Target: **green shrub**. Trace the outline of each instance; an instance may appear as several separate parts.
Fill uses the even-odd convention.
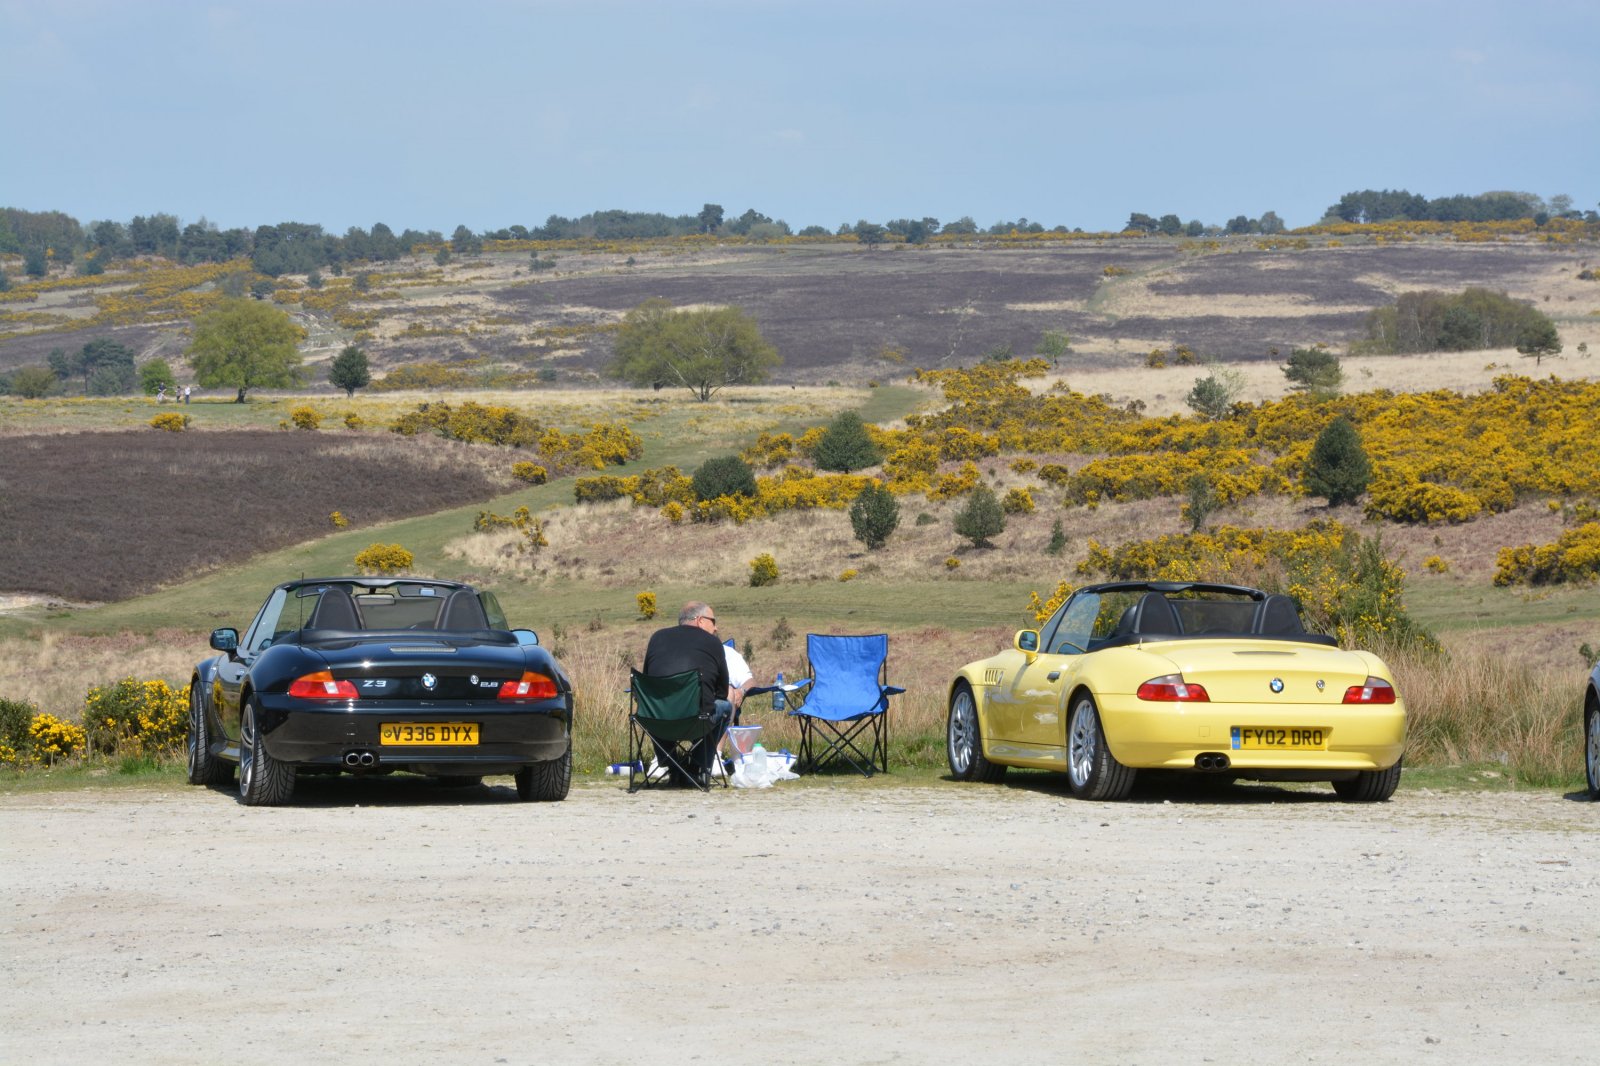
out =
[[[813,453],[813,460],[819,469],[841,473],[845,473],[875,465],[881,461],[881,452],[871,438],[859,415],[852,411],[844,411],[836,417],[817,441]]]
[[[28,702],[0,697],[0,763],[20,763],[26,761],[30,743],[30,725],[38,709]]]
[[[737,456],[722,456],[706,460],[693,474],[692,483],[696,499],[700,501],[710,501],[722,496],[739,497],[755,497],[758,492],[754,473],[749,464]]]
[[[1347,418],[1340,416],[1329,423],[1319,435],[1306,461],[1303,478],[1307,494],[1326,498],[1330,506],[1353,502],[1366,492],[1371,481],[1371,466],[1357,431]]]

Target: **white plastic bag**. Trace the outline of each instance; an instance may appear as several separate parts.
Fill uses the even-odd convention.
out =
[[[757,761],[750,755],[740,755],[735,761],[734,768],[729,780],[735,788],[768,788],[778,781],[798,779],[798,774],[792,771],[795,756],[787,751],[779,752],[765,752],[765,773],[758,772],[755,765]]]

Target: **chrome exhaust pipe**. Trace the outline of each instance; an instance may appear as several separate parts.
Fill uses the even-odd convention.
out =
[[[374,766],[377,761],[377,757],[371,752],[360,752],[360,767],[367,768]]]
[[[353,769],[359,766],[360,753],[355,751],[349,751],[344,754],[343,761],[345,767]]]
[[[342,760],[345,767],[349,769],[361,769],[370,768],[376,765],[378,760],[377,756],[373,752],[352,750],[345,753]]]

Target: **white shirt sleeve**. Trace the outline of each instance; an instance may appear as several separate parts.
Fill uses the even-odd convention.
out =
[[[723,645],[728,668],[730,687],[741,688],[751,680],[753,675],[746,661],[740,653],[731,646]]]

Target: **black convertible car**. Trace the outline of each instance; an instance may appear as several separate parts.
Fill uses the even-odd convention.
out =
[[[280,805],[292,799],[297,772],[383,773],[399,769],[436,777],[446,784],[475,784],[485,775],[512,774],[521,800],[561,801],[570,790],[573,695],[570,680],[531,630],[510,628],[494,595],[454,581],[342,577],[285,582],[273,589],[242,638],[232,627],[213,630],[209,644],[220,653],[198,664],[189,691],[188,778],[192,784],[225,784],[237,763],[239,796],[247,805]]]

